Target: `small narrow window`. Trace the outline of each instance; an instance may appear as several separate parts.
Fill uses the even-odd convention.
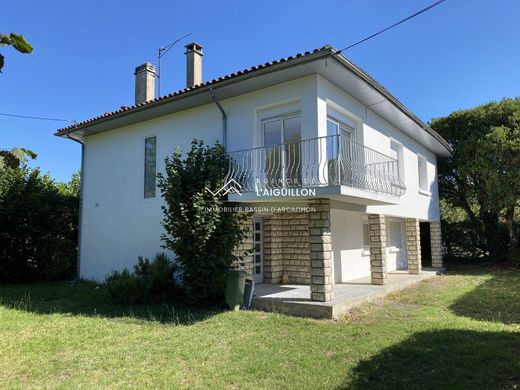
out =
[[[368,250],[370,246],[369,239],[369,227],[368,222],[364,222],[363,225],[363,245],[365,250]]]
[[[428,191],[427,167],[427,163],[425,158],[421,156],[418,155],[418,173],[419,189],[423,191]]]
[[[144,198],[154,198],[156,195],[156,165],[157,143],[157,137],[149,137],[145,139],[145,146],[144,169]]]

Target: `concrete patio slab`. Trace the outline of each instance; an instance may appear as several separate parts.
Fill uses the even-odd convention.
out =
[[[406,271],[396,271],[387,273],[388,281],[386,285],[372,285],[369,277],[362,278],[339,284],[334,284],[334,299],[328,302],[319,302],[310,300],[310,285],[288,285],[258,284],[255,288],[255,292],[252,304],[253,308],[268,311],[275,311],[297,316],[317,318],[337,319],[349,310],[362,304],[385,296],[392,292],[400,290],[439,274],[444,270],[436,268],[424,268],[419,275],[410,274]]]

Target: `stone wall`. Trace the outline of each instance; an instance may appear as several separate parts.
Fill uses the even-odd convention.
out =
[[[406,229],[406,240],[407,244],[408,266],[408,272],[411,274],[419,274],[422,266],[421,261],[421,254],[420,231],[419,219],[409,218],[405,219]]]
[[[441,223],[438,221],[431,221],[430,224],[430,233],[431,247],[432,267],[439,268],[443,267],[442,248],[442,242]]]
[[[330,301],[333,297],[333,285],[332,264],[333,260],[332,253],[332,242],[330,216],[330,201],[326,199],[317,199],[310,202],[309,206],[315,210],[309,213],[309,237],[311,268],[311,283],[310,287],[311,291],[311,299],[317,301]]]
[[[384,215],[370,214],[368,219],[369,227],[370,260],[371,268],[371,284],[381,285],[386,284],[387,280],[386,262],[387,258],[386,253],[386,224]]]
[[[298,284],[310,284],[310,278],[309,233],[309,217],[308,213],[278,213],[264,218],[264,281],[267,283],[277,284],[282,282],[282,277],[285,270],[289,278],[289,283]]]

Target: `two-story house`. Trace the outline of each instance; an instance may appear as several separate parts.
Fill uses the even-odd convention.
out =
[[[442,266],[436,158],[450,155],[450,147],[444,139],[416,116],[370,76],[330,46],[257,66],[209,81],[202,81],[202,45],[187,44],[187,88],[165,96],[155,97],[155,69],[148,63],[136,68],[136,104],[59,130],[56,135],[73,139],[83,144],[82,170],[83,174],[80,234],[79,274],[82,278],[101,280],[112,270],[132,267],[139,255],[152,257],[161,247],[162,200],[156,185],[156,173],[164,170],[164,159],[179,147],[186,153],[193,138],[202,139],[208,144],[223,143],[230,156],[228,179],[237,184],[238,193],[230,193],[230,200],[257,207],[258,211],[251,222],[253,229],[249,243],[254,249],[247,268],[257,282],[277,284],[288,279],[290,283],[310,285],[311,300],[327,302],[332,299],[335,285],[369,275],[373,284],[385,284],[388,271],[405,270],[412,274],[421,272],[421,240],[423,244],[422,257],[436,267]]]

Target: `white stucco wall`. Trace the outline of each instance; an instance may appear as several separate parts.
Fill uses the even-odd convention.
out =
[[[164,158],[172,154],[177,147],[187,151],[193,138],[203,139],[209,145],[222,138],[221,114],[214,103],[203,106],[87,137],[86,142],[81,259],[80,273],[83,278],[101,280],[112,270],[133,267],[139,255],[151,257],[161,249],[162,202],[158,189],[156,199],[143,199],[144,151],[144,138],[157,135],[157,171],[162,172],[164,168]],[[439,220],[437,184],[435,170],[435,156],[430,152],[344,92],[320,76],[309,76],[222,101],[228,120],[228,151],[261,146],[260,119],[300,111],[303,139],[326,135],[327,114],[343,115],[356,124],[355,140],[385,154],[390,153],[390,137],[403,144],[407,191],[397,206],[368,206],[366,211],[401,217],[414,217],[426,220]],[[347,280],[369,275],[369,257],[362,255],[362,213],[334,209],[332,218],[333,230],[333,244],[337,280]],[[432,196],[419,195],[418,188],[416,152],[422,154],[428,161],[428,176]]]
[[[391,139],[403,144],[404,179],[407,189],[405,195],[401,197],[399,205],[367,206],[367,213],[382,214],[400,217],[412,217],[424,220],[439,220],[438,191],[436,168],[436,157],[433,153],[352,97],[324,78],[319,75],[318,80],[318,105],[322,107],[320,113],[322,117],[319,121],[321,135],[326,135],[326,115],[339,116],[356,123],[355,141],[386,155],[390,155]],[[428,183],[430,195],[424,195],[419,193],[418,181],[417,154],[421,155],[427,159]]]
[[[364,253],[363,242],[363,213],[336,209],[331,209],[331,227],[333,248],[334,264],[334,279],[335,283],[340,283],[345,281],[359,278],[370,275],[370,258],[367,253]]]
[[[80,274],[83,278],[101,280],[111,271],[132,268],[139,255],[150,257],[161,250],[162,214],[161,207],[163,203],[157,189],[156,199],[143,199],[144,153],[144,141],[146,137],[157,135],[157,172],[164,171],[164,158],[170,155],[179,147],[184,151],[189,151],[192,138],[202,139],[209,145],[222,138],[222,121],[220,112],[214,103],[87,137],[86,143],[83,207],[82,240]],[[311,76],[222,101],[228,117],[228,151],[256,147],[260,141],[257,130],[257,123],[262,116],[293,111],[301,111],[302,123],[302,137],[307,138],[315,137],[317,119],[316,108],[316,76]]]

